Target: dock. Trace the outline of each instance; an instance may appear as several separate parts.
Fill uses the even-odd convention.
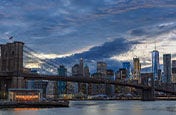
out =
[[[52,108],[65,107],[69,107],[69,101],[52,101],[50,102],[44,101],[40,102],[0,102],[0,109],[5,108]]]

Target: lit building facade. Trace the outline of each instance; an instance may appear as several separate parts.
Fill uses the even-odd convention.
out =
[[[163,57],[163,63],[164,77],[163,75],[164,79],[163,77],[163,82],[170,83],[171,83],[171,70],[172,72],[171,67],[171,54],[164,54]]]
[[[133,71],[133,79],[138,81],[140,84],[141,79],[140,76],[141,66],[139,58],[133,58],[133,68],[134,66]]]
[[[157,81],[158,79],[158,72],[160,68],[159,59],[159,52],[157,50],[153,50],[155,51],[152,51],[152,69],[154,80]]]
[[[27,102],[36,102],[41,101],[43,97],[42,96],[42,90],[38,89],[9,89],[9,97],[8,95],[9,101]]]

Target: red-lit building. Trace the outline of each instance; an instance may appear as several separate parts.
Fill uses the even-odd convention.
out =
[[[9,97],[8,95],[9,101],[13,101],[28,102],[37,102],[42,100],[42,90],[38,89],[9,89]]]

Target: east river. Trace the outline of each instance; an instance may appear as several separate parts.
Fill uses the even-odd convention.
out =
[[[68,108],[49,108],[41,109],[33,108],[29,109],[27,108],[19,109],[21,108],[9,109],[1,109],[0,111],[0,115],[176,115],[176,101],[154,101],[150,102],[136,101],[71,101],[70,103],[70,107]]]

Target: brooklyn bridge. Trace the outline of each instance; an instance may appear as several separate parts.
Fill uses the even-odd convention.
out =
[[[152,76],[151,82],[151,86],[146,83],[147,81],[139,83],[140,84],[132,83],[127,81],[115,80],[110,80],[97,78],[85,77],[81,76],[83,75],[77,76],[70,75],[66,76],[61,76],[50,74],[44,74],[32,73],[28,71],[24,71],[27,69],[25,68],[24,67],[24,55],[28,54],[28,57],[32,56],[35,57],[50,67],[52,66],[55,70],[58,67],[54,62],[43,59],[37,58],[34,54],[33,56],[33,52],[35,51],[28,47],[22,42],[15,41],[15,42],[0,45],[0,72],[0,90],[6,93],[8,93],[8,89],[11,88],[25,88],[25,82],[28,80],[39,80],[58,81],[66,81],[84,83],[106,84],[118,85],[119,86],[130,87],[142,90],[142,95],[141,99],[144,100],[154,100],[155,96],[154,92],[157,91],[167,93],[169,93],[173,95],[176,95],[176,90],[171,88],[166,87],[165,88],[166,84],[155,85],[155,83]],[[141,73],[141,77],[146,77],[148,76],[143,76]],[[32,60],[30,59],[30,61],[34,61]]]

